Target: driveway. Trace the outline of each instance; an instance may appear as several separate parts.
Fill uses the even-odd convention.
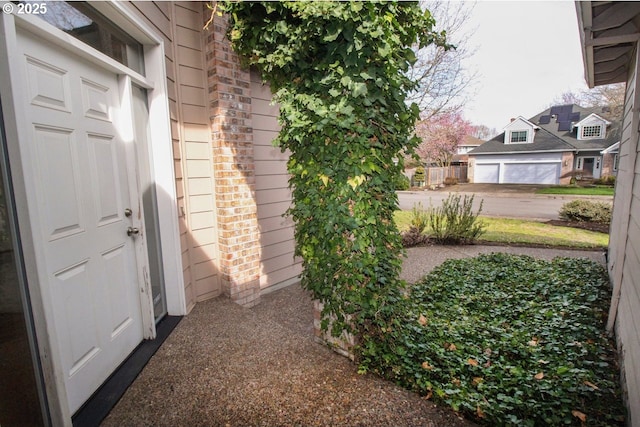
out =
[[[243,308],[222,297],[199,303],[189,315],[184,318],[153,357],[104,422],[104,426],[387,426],[461,427],[474,425],[447,408],[435,406],[431,401],[372,375],[359,375],[354,363],[313,340],[312,302],[308,294],[296,284],[263,296],[261,304],[251,309]],[[497,251],[527,254],[548,259],[557,256],[589,257],[603,263],[603,256],[600,252],[475,246],[434,246],[409,249],[403,265],[403,277],[411,282],[446,260]]]

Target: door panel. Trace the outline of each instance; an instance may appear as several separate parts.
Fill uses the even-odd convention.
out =
[[[498,183],[499,177],[499,164],[480,164],[476,163],[476,167],[474,179],[474,183]]]
[[[33,137],[23,142],[27,158],[22,161],[30,162],[37,175],[27,190],[35,195],[38,216],[30,218],[33,234],[40,234],[46,274],[40,281],[43,297],[52,317],[46,320],[59,344],[70,411],[75,412],[134,349],[142,341],[143,333],[138,277],[138,269],[147,261],[137,259],[134,238],[127,235],[127,227],[140,225],[131,221],[141,216],[134,176],[128,176],[126,153],[121,125],[112,119],[120,106],[118,76],[80,59],[59,48],[19,30],[18,39],[29,87],[23,100],[27,119],[31,126]],[[125,208],[133,209],[132,217],[124,216]]]
[[[506,163],[504,166],[504,176],[503,183],[524,184],[555,184],[559,183],[560,163]]]

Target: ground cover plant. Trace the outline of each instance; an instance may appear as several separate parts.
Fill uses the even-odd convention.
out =
[[[468,259],[447,261],[411,288],[406,297],[394,305],[395,312],[386,331],[361,349],[361,372],[374,372],[403,386],[449,406],[482,424],[491,425],[544,426],[567,425],[610,426],[624,425],[624,412],[619,386],[614,344],[604,330],[610,296],[606,271],[601,265],[586,259],[558,258],[552,261],[537,260],[530,257],[495,253]]]

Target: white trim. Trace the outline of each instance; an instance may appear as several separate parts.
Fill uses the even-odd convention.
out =
[[[95,2],[91,5],[102,13],[122,29],[144,45],[145,72],[147,81],[153,82],[153,87],[141,85],[133,78],[133,82],[148,90],[147,94],[149,106],[149,137],[151,143],[150,163],[157,191],[158,221],[161,238],[162,259],[165,283],[167,310],[169,315],[187,315],[186,299],[182,264],[174,164],[172,147],[170,113],[169,108],[164,43],[164,38],[117,0],[108,2]]]
[[[620,145],[620,141],[618,141],[607,148],[601,151],[600,150],[600,154],[604,154],[617,153],[619,150]]]
[[[128,171],[139,171],[135,145],[134,116],[133,110],[132,79],[127,75],[118,75],[118,88],[120,99],[120,107],[114,113],[121,139],[124,144],[126,155],[126,166]],[[145,239],[134,237],[134,242],[136,262],[137,282],[139,287],[140,308],[143,331],[143,338],[152,340],[156,336],[151,285],[149,281],[149,263]],[[131,225],[139,230],[145,230],[143,210],[141,199],[144,189],[140,188],[140,180],[139,173],[127,173],[130,198],[129,206],[135,212],[131,217]]]
[[[470,158],[471,157],[487,155],[511,155],[534,154],[558,153],[573,152],[574,150],[563,149],[561,150],[556,150],[534,151],[505,151],[493,152],[473,153],[469,153]]]
[[[131,69],[100,52],[94,49],[77,39],[52,26],[42,19],[29,15],[16,15],[16,27],[19,27],[71,52],[76,55],[111,72],[118,74],[125,74],[129,75],[134,83],[147,89],[152,89],[154,85],[153,82]]]

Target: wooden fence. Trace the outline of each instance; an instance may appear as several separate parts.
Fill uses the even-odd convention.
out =
[[[457,178],[458,182],[467,182],[467,165],[462,166],[438,167],[431,167],[425,168],[425,181],[421,186],[432,186],[443,185],[446,178],[449,177],[453,177]],[[412,185],[420,186],[420,184],[412,180]]]

